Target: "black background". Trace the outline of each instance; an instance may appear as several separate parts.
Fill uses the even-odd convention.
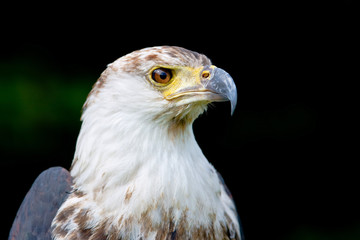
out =
[[[85,91],[89,91],[93,83],[108,64],[124,54],[144,47],[160,45],[177,45],[205,54],[218,66],[229,72],[236,82],[238,90],[238,104],[234,115],[230,117],[230,104],[218,103],[195,122],[194,129],[197,139],[205,154],[222,175],[234,197],[242,223],[246,239],[360,239],[357,151],[358,142],[355,126],[355,118],[358,107],[354,100],[358,90],[354,84],[356,79],[351,73],[355,66],[354,41],[355,31],[355,4],[351,1],[325,2],[265,2],[253,1],[228,4],[211,2],[199,4],[185,2],[176,4],[154,3],[139,9],[144,3],[95,5],[12,6],[4,7],[3,11],[1,45],[1,63],[11,65],[36,61],[43,68],[63,76],[65,84],[70,80],[66,76],[88,74],[94,78]],[[81,104],[73,125],[55,126],[44,125],[39,131],[50,131],[49,142],[40,151],[34,152],[31,147],[5,144],[12,135],[2,125],[1,154],[2,204],[6,213],[1,236],[5,239],[17,210],[27,191],[38,174],[49,167],[57,165],[69,168],[71,162],[80,125],[79,119]]]

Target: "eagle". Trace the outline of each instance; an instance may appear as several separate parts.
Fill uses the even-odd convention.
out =
[[[60,167],[51,168],[43,172],[35,181],[19,209],[11,230],[9,239],[40,239],[69,240],[83,239],[92,240],[127,240],[234,239],[239,240],[243,238],[239,219],[233,199],[221,176],[207,159],[196,141],[192,126],[195,119],[206,110],[210,102],[230,101],[232,115],[237,101],[237,93],[234,81],[227,72],[213,65],[205,55],[176,46],[160,46],[146,48],[132,52],[109,64],[94,85],[84,104],[81,119],[82,123],[70,172]]]

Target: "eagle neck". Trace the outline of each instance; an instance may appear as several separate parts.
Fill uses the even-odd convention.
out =
[[[214,193],[219,191],[219,185],[214,168],[207,160],[203,154],[195,139],[191,123],[178,127],[174,132],[174,123],[168,123],[153,121],[145,116],[140,118],[135,115],[127,118],[114,115],[112,119],[107,116],[102,119],[98,116],[96,121],[85,115],[79,136],[71,173],[74,179],[75,187],[89,196],[89,198],[108,208],[108,212],[115,213],[119,202],[133,204],[134,208],[139,208],[143,201],[151,199],[150,203],[155,204],[159,199],[176,201],[178,205],[185,209],[192,205],[191,201],[207,201]],[[192,196],[193,198],[183,201],[184,196]],[[131,192],[131,200],[129,197]]]

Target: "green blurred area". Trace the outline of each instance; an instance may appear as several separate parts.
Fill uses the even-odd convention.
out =
[[[0,119],[1,143],[1,148],[6,152],[14,152],[18,154],[22,152],[27,152],[34,153],[42,151],[51,151],[57,145],[62,144],[58,137],[65,131],[73,131],[77,132],[80,125],[81,108],[92,85],[97,78],[84,73],[72,75],[53,70],[51,65],[38,61],[32,61],[28,59],[17,59],[16,62],[4,62],[0,63],[0,80],[1,84],[0,93],[0,103],[1,115]],[[6,158],[1,161],[13,160]]]

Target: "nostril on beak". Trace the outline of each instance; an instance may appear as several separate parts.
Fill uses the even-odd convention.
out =
[[[205,79],[206,79],[210,77],[210,72],[206,70],[202,72],[201,77]]]

